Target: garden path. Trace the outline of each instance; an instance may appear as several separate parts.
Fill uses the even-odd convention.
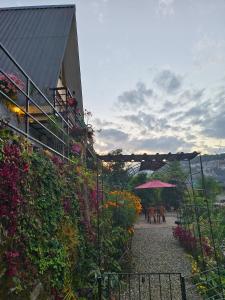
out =
[[[187,278],[191,276],[191,264],[189,259],[183,249],[179,245],[179,244],[174,238],[172,232],[172,228],[175,224],[176,217],[169,213],[166,217],[166,223],[160,224],[148,224],[142,215],[139,220],[135,225],[134,229],[135,229],[132,245],[132,252],[134,264],[134,272],[151,272],[161,273],[170,272],[168,273],[176,272],[180,273]],[[193,286],[190,281],[190,280],[186,279],[187,296],[187,300],[198,300],[203,299],[193,290]],[[169,295],[167,299],[170,299]]]

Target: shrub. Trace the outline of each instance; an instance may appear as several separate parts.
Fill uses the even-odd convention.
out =
[[[124,191],[113,191],[109,193],[108,200],[104,205],[104,208],[112,211],[113,219],[114,224],[115,224],[122,227],[127,229],[133,226],[134,222],[135,222],[137,217],[140,213],[142,209],[141,202],[140,198],[136,196],[130,192]]]

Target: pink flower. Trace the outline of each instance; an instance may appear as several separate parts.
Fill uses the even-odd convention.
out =
[[[0,84],[1,82],[0,88],[6,92],[4,93],[9,93],[11,92],[15,94],[16,94],[18,89],[25,90],[25,85],[23,81],[18,77],[14,74],[7,74],[7,75],[12,81],[12,82],[4,75],[0,75]],[[18,88],[16,87],[17,84]]]
[[[18,271],[17,272],[17,267],[14,265],[10,265],[8,269],[6,274],[11,277],[15,276],[16,275]]]
[[[13,258],[19,257],[20,255],[18,251],[7,251],[5,254],[7,260],[9,260]]]
[[[71,148],[72,153],[77,154],[79,154],[81,151],[81,145],[79,144],[73,144]]]
[[[71,97],[67,99],[67,101],[68,105],[72,107],[77,105],[77,100],[74,98]]]
[[[53,163],[57,165],[57,166],[61,166],[63,163],[62,159],[60,157],[56,156],[55,155],[52,159]]]

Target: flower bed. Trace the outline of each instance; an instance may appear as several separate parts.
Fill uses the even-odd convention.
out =
[[[177,227],[173,228],[173,234],[175,238],[179,240],[180,244],[189,252],[194,256],[196,257],[198,254],[198,244],[201,242],[203,252],[206,257],[208,256],[209,257],[213,255],[213,251],[212,247],[208,238],[204,237],[201,238],[201,241],[196,238],[191,231],[186,229],[179,225]]]

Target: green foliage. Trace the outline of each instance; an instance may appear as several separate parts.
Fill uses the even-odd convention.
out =
[[[30,294],[40,282],[44,290],[40,294],[39,299],[63,299],[74,300],[79,298],[80,290],[91,289],[96,296],[97,291],[97,278],[102,271],[113,272],[121,272],[123,265],[122,258],[132,235],[128,230],[135,220],[135,206],[131,207],[127,206],[122,208],[123,214],[115,216],[113,212],[102,207],[100,211],[100,245],[97,238],[98,227],[96,201],[92,193],[95,188],[96,180],[95,172],[87,169],[77,157],[71,157],[71,161],[63,162],[60,158],[52,156],[49,151],[35,150],[28,141],[5,129],[0,131],[0,174],[6,174],[4,186],[0,184],[0,194],[4,195],[4,199],[0,199],[0,298],[4,300],[9,298],[19,300],[30,298]],[[127,174],[124,169],[124,165],[119,164],[112,167],[127,180]],[[12,212],[16,222],[10,223],[11,205],[14,200],[16,204],[16,210]],[[88,196],[87,203],[84,203],[84,190]],[[7,213],[5,213],[5,203],[9,203]],[[117,179],[113,174],[111,178],[114,184]],[[99,250],[101,259],[101,269],[99,265]],[[88,210],[90,220],[88,220],[86,210]],[[120,222],[116,222],[116,217],[120,217]],[[8,234],[10,228],[13,235]],[[80,298],[87,299],[85,295]],[[9,175],[15,173],[15,177]]]
[[[217,180],[210,176],[205,176],[204,178],[204,182],[206,190],[206,195],[209,200],[214,201],[217,195],[221,194],[222,190],[222,186],[221,185]],[[199,178],[196,185],[196,188],[201,189],[203,187],[203,183],[201,178]]]
[[[183,210],[181,221],[187,230],[190,230],[198,242],[198,253],[192,253],[193,264],[192,265],[193,279],[199,292],[207,299],[214,296],[219,298],[219,294],[225,286],[224,277],[224,268],[225,258],[224,253],[225,219],[225,208],[215,206],[215,196],[221,193],[221,186],[213,177],[205,177],[206,196],[203,189],[203,183],[201,179],[197,181],[196,186],[195,197],[190,197],[191,192],[185,194],[185,204],[182,210]],[[218,273],[217,264],[220,269],[220,277]],[[201,239],[200,240],[199,231],[201,235]]]
[[[170,188],[160,189],[159,194],[160,202],[166,206],[164,207],[170,208],[171,206],[175,208],[178,208],[184,200],[185,196],[185,190],[186,188],[185,183],[187,176],[186,172],[182,169],[180,162],[176,161],[169,163],[165,171],[166,172],[160,172],[153,174],[153,178],[162,180],[163,181],[177,185],[176,186],[176,188]]]
[[[106,183],[109,187],[111,189],[119,188],[122,189],[126,187],[128,183],[129,179],[128,173],[124,162],[110,162],[112,163],[107,163],[107,164],[103,169],[104,175],[104,179]],[[121,155],[122,153],[122,149],[118,149],[113,151],[112,151],[108,154],[113,155]]]
[[[149,189],[135,189],[135,187],[144,183],[150,180],[149,175],[146,173],[140,173],[130,178],[129,183],[129,190],[133,191],[134,194],[141,198],[142,206],[145,208],[149,207],[154,200],[154,191]]]
[[[0,284],[6,288],[0,290],[0,295],[1,299],[7,299],[16,295],[16,299],[28,299],[32,290],[38,282],[41,282],[46,295],[51,295],[53,289],[55,295],[63,295],[68,286],[72,281],[72,272],[76,257],[75,253],[79,244],[78,228],[79,216],[79,204],[77,200],[75,187],[77,175],[73,164],[67,164],[60,162],[60,165],[55,163],[41,151],[33,151],[31,146],[26,140],[19,137],[4,129],[1,133],[1,144],[2,154],[0,162],[1,172],[10,172],[10,163],[15,168],[19,168],[21,179],[17,176],[10,179],[14,188],[13,193],[17,188],[18,205],[12,234],[7,233],[8,216],[4,212],[4,199],[0,200],[1,212],[3,216],[0,223],[0,228],[4,229],[0,241],[0,254],[1,252],[0,264],[2,275],[0,279]],[[11,149],[17,150],[17,160],[15,160],[14,155]],[[5,254],[12,256],[6,260]],[[6,148],[8,152],[7,161],[6,159]],[[70,248],[69,244],[73,244],[74,248]],[[8,184],[6,181],[6,189]],[[5,266],[4,270],[1,268]]]

